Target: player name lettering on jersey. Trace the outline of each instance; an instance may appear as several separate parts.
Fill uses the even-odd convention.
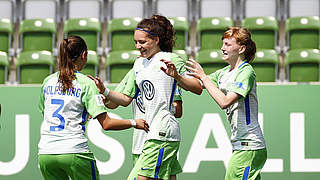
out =
[[[62,92],[60,88],[58,87],[60,86],[45,86],[43,90],[43,94],[46,95],[56,95],[71,96],[80,97],[82,89],[80,88],[74,88],[71,90],[72,89],[67,90],[64,92]]]

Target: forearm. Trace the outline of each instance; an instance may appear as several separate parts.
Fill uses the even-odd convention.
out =
[[[120,130],[127,129],[132,127],[132,125],[130,121],[131,120],[121,120],[112,118],[111,117],[109,121],[104,121],[104,126],[102,127],[106,127],[106,129],[104,128],[106,130]]]
[[[202,88],[200,82],[195,78],[187,78],[181,75],[179,75],[174,79],[176,79],[179,86],[188,91],[190,91],[196,94],[200,95],[202,92]]]
[[[105,113],[98,115],[97,118],[99,122],[104,130],[118,130],[127,129],[132,127],[132,124],[130,120],[122,120],[111,118],[106,114],[108,113]]]
[[[114,91],[110,90],[110,91],[107,96],[107,97],[110,101],[116,105],[127,106],[131,103],[132,99],[132,98],[124,94]]]
[[[220,107],[221,109],[225,109],[229,107],[229,106],[235,102],[238,97],[235,95],[228,96],[226,95],[212,83],[208,76],[204,76],[201,80],[203,83],[203,85],[207,90],[210,95]]]
[[[111,101],[110,101],[106,104],[105,104],[107,108],[112,109],[116,109],[119,105]]]

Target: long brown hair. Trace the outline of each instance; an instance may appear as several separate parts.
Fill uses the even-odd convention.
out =
[[[225,31],[222,37],[222,39],[234,37],[239,45],[245,45],[246,47],[244,54],[246,59],[248,63],[252,62],[255,57],[256,50],[256,46],[255,42],[251,39],[251,34],[247,28],[239,27],[228,27],[227,31]]]
[[[166,17],[158,15],[154,15],[149,18],[151,19],[144,19],[138,23],[137,28],[141,28],[148,31],[148,37],[152,39],[154,39],[155,36],[159,37],[159,46],[161,50],[161,51],[168,52],[172,52],[173,47],[175,43],[174,39],[176,32],[171,23]]]
[[[74,72],[75,74],[75,62],[79,56],[81,56],[82,52],[86,51],[87,50],[87,46],[85,42],[81,37],[77,36],[69,36],[69,37],[63,40],[60,44],[60,51],[59,58],[60,56],[59,69],[60,73],[59,74],[59,78],[58,82],[60,83],[60,87],[63,92],[70,89],[71,89],[72,91],[73,87],[72,81],[76,78]]]

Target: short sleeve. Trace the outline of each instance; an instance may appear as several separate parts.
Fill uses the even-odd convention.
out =
[[[136,93],[137,89],[135,75],[134,69],[132,68],[126,75],[124,78],[116,88],[115,91],[119,92],[131,97],[134,97]]]
[[[172,53],[171,56],[170,60],[171,58],[171,60],[174,64],[176,68],[178,73],[181,74],[182,74],[186,71],[185,64],[184,60],[179,56],[176,54]]]
[[[216,71],[216,72],[209,74],[208,77],[215,86],[218,86],[219,72],[220,71]]]
[[[241,95],[242,97],[246,97],[249,92],[251,91],[254,84],[255,79],[255,75],[253,70],[250,66],[246,66],[248,67],[243,68],[241,72],[239,72],[235,79],[235,80],[228,90],[236,93]]]
[[[127,91],[126,88],[129,81],[130,83],[130,79],[134,77],[131,77],[135,74],[131,72],[134,70],[132,68],[125,76],[118,85],[115,90],[117,92],[124,93],[122,92]]]
[[[88,80],[85,86],[84,88],[83,86],[84,91],[82,94],[82,101],[89,114],[94,118],[100,114],[106,112],[107,112],[107,110],[103,102],[103,100],[96,86],[93,81],[89,80]]]

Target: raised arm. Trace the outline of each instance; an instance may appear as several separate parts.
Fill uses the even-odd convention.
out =
[[[161,70],[169,76],[173,77],[177,82],[179,86],[188,91],[190,91],[196,94],[200,95],[202,92],[202,88],[200,83],[198,79],[194,78],[189,78],[179,74],[176,69],[175,65],[170,61],[169,61],[162,59],[161,61],[165,63],[167,67],[168,68],[161,67],[160,66]]]
[[[225,109],[229,107],[231,105],[237,100],[239,99],[240,95],[236,94],[238,93],[231,92],[226,95],[212,83],[208,76],[205,73],[202,68],[200,64],[194,60],[189,60],[188,59],[187,64],[190,65],[185,67],[192,72],[188,73],[190,75],[202,81],[204,88],[206,88],[210,95],[220,107],[220,108]]]
[[[87,75],[88,77],[94,81],[100,93],[105,95],[106,96],[105,103],[108,108],[113,109],[117,108],[119,105],[127,107],[131,102],[132,100],[132,97],[126,95],[109,89],[105,87],[101,79],[98,77],[95,78],[89,75]]]

